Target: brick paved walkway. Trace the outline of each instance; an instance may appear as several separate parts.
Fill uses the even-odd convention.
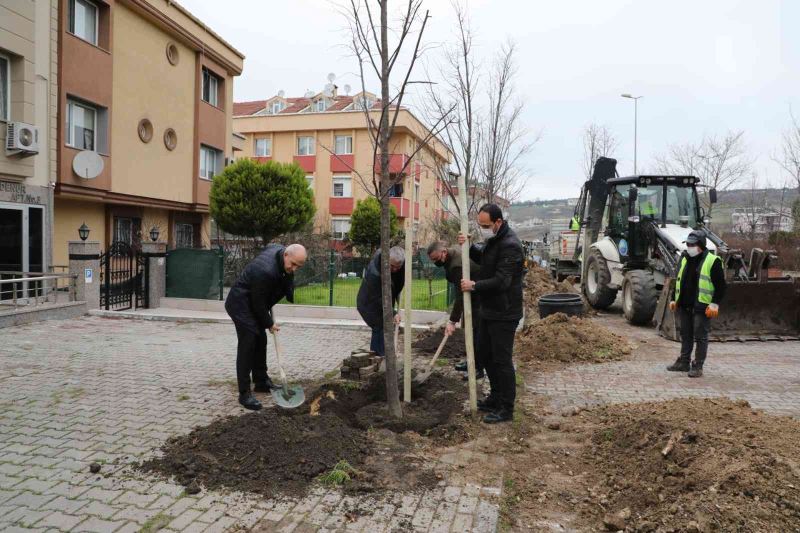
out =
[[[606,314],[596,320],[617,333],[630,337],[636,346],[634,357],[626,361],[595,365],[590,364],[574,365],[557,372],[538,374],[528,386],[529,391],[550,395],[556,408],[601,403],[635,402],[661,400],[678,397],[708,397],[725,396],[735,399],[745,399],[754,407],[776,414],[800,417],[800,342],[711,343],[702,379],[690,379],[683,373],[666,372],[665,367],[675,360],[679,353],[679,344],[659,337],[653,329],[629,327],[619,314]]]
[[[264,532],[333,530],[362,531],[495,531],[498,511],[490,496],[499,494],[499,486],[483,487],[455,481],[423,494],[393,494],[381,499],[342,497],[339,491],[317,490],[302,500],[266,500],[241,494],[202,493],[196,497],[184,496],[181,486],[129,473],[124,464],[150,456],[169,436],[183,434],[220,416],[241,413],[233,392],[235,335],[231,326],[215,324],[181,324],[87,317],[75,320],[47,322],[0,330],[0,531],[27,529],[43,531],[139,531],[143,525],[165,525],[169,530],[193,532],[251,528]],[[345,352],[368,343],[368,333],[286,325],[281,332],[286,369],[291,378],[318,378],[337,366]],[[487,459],[467,450],[444,455],[443,465]],[[89,462],[104,462],[102,476],[87,473]],[[346,513],[353,506],[373,511],[357,518]]]

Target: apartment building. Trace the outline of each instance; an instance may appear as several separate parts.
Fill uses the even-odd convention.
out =
[[[212,177],[220,172],[233,153],[232,109],[233,79],[242,73],[244,56],[173,0],[59,0],[58,60],[59,78],[57,103],[59,120],[57,143],[58,168],[54,201],[55,219],[54,256],[56,264],[67,264],[67,241],[78,239],[78,228],[84,223],[90,228],[90,239],[100,241],[103,249],[116,240],[136,245],[155,228],[170,247],[198,247],[209,242],[208,196]]]
[[[0,143],[0,271],[25,272],[46,272],[51,265],[52,189],[50,184],[56,180],[55,156],[57,79],[56,57],[58,0],[17,1],[11,0],[0,0]]]
[[[239,157],[249,157],[261,161],[296,162],[305,170],[309,186],[313,189],[317,208],[315,227],[321,231],[330,232],[335,240],[345,240],[350,228],[350,217],[357,201],[369,197],[375,168],[374,151],[365,119],[367,111],[377,123],[380,112],[381,102],[372,94],[339,95],[335,86],[330,83],[323,92],[299,97],[285,97],[282,93],[265,100],[234,103],[234,130],[245,137]],[[430,132],[408,109],[402,108],[391,140],[390,171],[398,177],[398,183],[391,191],[391,201],[402,221],[412,217],[416,227],[445,215],[440,193],[445,189],[440,178],[450,162],[450,154],[446,147],[435,138],[426,143]]]

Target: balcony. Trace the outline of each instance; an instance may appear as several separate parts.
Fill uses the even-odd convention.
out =
[[[401,173],[406,174],[409,170],[405,166],[408,160],[408,156],[405,154],[390,154],[389,159],[389,170],[390,174],[397,174]],[[380,173],[380,156],[376,154],[374,169],[376,173]]]
[[[398,218],[405,218],[409,216],[410,212],[410,200],[403,198],[390,198],[391,204],[395,207]]]
[[[354,207],[354,200],[352,197],[348,198],[338,197],[331,197],[329,200],[329,211],[331,215],[351,215]]]
[[[419,220],[420,216],[420,206],[419,202],[415,202],[414,205],[414,218],[415,220]]]
[[[330,157],[330,167],[332,172],[344,172],[349,173],[353,171],[354,167],[354,156],[350,154],[333,155],[333,153]]]
[[[315,163],[316,155],[306,155],[304,156],[294,156],[294,162],[296,163],[304,170],[308,173],[313,173],[315,170]]]

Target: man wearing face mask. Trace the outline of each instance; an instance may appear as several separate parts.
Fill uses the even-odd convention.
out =
[[[695,230],[690,233],[686,240],[687,249],[681,260],[676,281],[674,300],[670,304],[670,310],[679,314],[681,338],[681,350],[679,358],[667,368],[668,371],[687,372],[689,377],[697,378],[703,376],[703,366],[707,355],[710,320],[719,316],[719,305],[724,296],[726,288],[723,264],[721,258],[708,250],[706,236],[704,230]],[[695,348],[694,360],[690,361],[694,344]]]
[[[454,246],[449,248],[442,241],[434,241],[427,249],[428,256],[436,266],[444,268],[447,281],[453,284],[457,290],[449,321],[445,329],[445,335],[450,337],[455,331],[456,325],[461,321],[463,310],[463,294],[460,288],[460,282],[462,278],[462,258],[460,249]],[[473,346],[478,347],[477,336],[480,324],[480,310],[477,298],[472,298],[472,318]],[[484,369],[480,353],[475,353],[476,378],[480,379],[484,377]],[[470,261],[470,276],[472,280],[479,280],[480,267],[475,261]],[[467,372],[467,362],[460,362],[455,365],[457,371]]]
[[[461,290],[475,292],[480,299],[482,316],[478,336],[479,346],[475,352],[481,354],[492,390],[487,398],[478,402],[478,409],[488,413],[484,419],[485,424],[512,421],[516,391],[515,369],[512,360],[513,347],[516,328],[523,314],[522,287],[524,252],[519,239],[504,219],[500,207],[494,204],[485,204],[480,208],[477,219],[484,242],[484,246],[471,245],[470,258],[479,264],[481,269],[477,281],[461,279]],[[459,244],[463,244],[467,237],[460,233],[458,238]]]

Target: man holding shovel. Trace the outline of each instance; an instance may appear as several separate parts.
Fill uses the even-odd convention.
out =
[[[253,395],[250,389],[250,378],[251,372],[256,392],[268,392],[275,387],[267,373],[267,362],[266,358],[267,342],[266,329],[276,333],[280,327],[273,321],[271,308],[284,297],[293,302],[293,275],[305,262],[307,255],[306,249],[301,244],[292,244],[287,247],[277,244],[270,244],[251,263],[246,266],[227,296],[225,307],[236,328],[238,343],[236,364],[239,393],[239,403],[247,409],[256,410],[261,409],[262,405]]]
[[[456,325],[461,321],[463,310],[463,293],[460,289],[460,282],[462,278],[462,261],[461,250],[454,246],[449,248],[441,241],[435,241],[429,245],[427,252],[429,257],[437,267],[443,267],[445,271],[445,276],[448,282],[452,283],[457,291],[449,320],[445,328],[445,336],[451,336],[455,331]],[[477,298],[473,298],[472,309],[472,320],[473,346],[479,347],[477,338],[480,322],[480,312]],[[475,355],[476,371],[476,378],[480,379],[485,376],[483,362],[479,352]],[[470,278],[475,281],[479,280],[480,267],[476,262],[470,261]],[[455,365],[456,370],[466,372],[468,364],[464,361]]]
[[[382,294],[381,273],[381,253],[379,250],[369,263],[361,283],[357,297],[357,309],[362,318],[372,331],[370,350],[381,357],[385,355],[385,348],[383,332]],[[390,260],[392,297],[393,307],[396,305],[405,282],[403,272],[405,253],[402,247],[395,246],[390,249]],[[396,325],[400,323],[400,315],[395,312],[394,319]]]

